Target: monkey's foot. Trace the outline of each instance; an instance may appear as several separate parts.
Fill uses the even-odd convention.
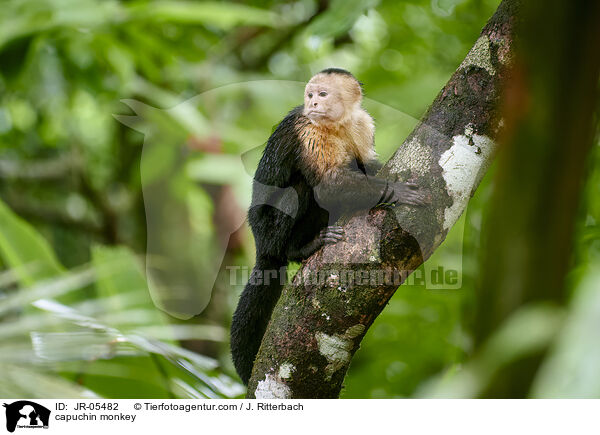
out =
[[[287,255],[288,259],[295,261],[300,261],[309,257],[325,245],[333,244],[344,239],[344,230],[339,226],[327,226],[319,232],[314,239],[299,249],[288,249]]]
[[[322,241],[324,245],[337,243],[339,241],[344,239],[345,232],[341,226],[333,225],[327,227],[320,231],[319,236],[320,240]]]

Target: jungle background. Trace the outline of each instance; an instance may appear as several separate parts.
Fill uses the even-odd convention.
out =
[[[243,283],[230,284],[227,274],[220,275],[201,315],[187,320],[156,308],[174,293],[173,279],[185,291],[207,285],[206,274],[226,263],[248,268],[253,265],[254,243],[246,226],[236,231],[249,201],[251,171],[246,172],[240,155],[256,162],[256,152],[285,113],[302,100],[302,83],[320,69],[336,65],[352,71],[364,84],[367,108],[377,121],[376,149],[384,161],[404,140],[471,47],[500,1],[480,0],[342,1],[238,2],[53,0],[4,0],[0,14],[0,397],[212,398],[241,397],[245,392],[231,365],[228,343],[229,322]],[[477,306],[502,303],[496,298],[482,300],[483,259],[494,255],[486,241],[486,218],[492,198],[495,167],[489,171],[460,221],[437,252],[414,276],[424,277],[440,265],[460,272],[460,284],[437,288],[416,278],[401,286],[368,333],[346,377],[342,398],[477,397],[505,368],[534,355],[539,361],[524,397],[600,397],[600,198],[600,143],[597,138],[588,162],[575,229],[570,229],[573,248],[563,297],[529,302],[493,331],[483,346],[475,346],[478,325]],[[163,284],[149,281],[146,272],[150,262],[162,271]]]

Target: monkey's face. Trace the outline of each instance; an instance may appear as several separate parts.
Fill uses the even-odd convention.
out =
[[[304,100],[304,115],[316,124],[332,124],[341,123],[352,118],[352,114],[355,109],[360,106],[362,98],[362,93],[359,82],[353,77],[344,74],[326,73],[317,73],[308,83],[305,89]]]
[[[341,120],[345,112],[345,105],[338,89],[329,81],[311,81],[306,86],[304,98],[304,115],[310,119],[317,122],[326,123],[337,122]]]

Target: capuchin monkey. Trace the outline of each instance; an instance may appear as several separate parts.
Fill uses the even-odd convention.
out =
[[[343,228],[334,225],[340,216],[360,210],[368,210],[379,204],[403,204],[420,205],[426,204],[426,196],[415,184],[390,181],[375,175],[381,167],[374,149],[374,121],[362,107],[362,88],[360,83],[349,71],[330,67],[318,73],[306,85],[303,105],[295,108],[282,120],[268,140],[254,177],[252,205],[249,210],[249,223],[255,239],[256,251],[256,264],[249,281],[242,293],[231,325],[231,348],[234,365],[243,382],[247,384],[251,374],[253,364],[273,309],[280,296],[288,261],[303,261],[325,245],[335,243],[344,238]]]

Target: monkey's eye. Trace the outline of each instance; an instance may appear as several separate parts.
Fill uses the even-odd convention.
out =
[[[327,92],[323,91],[318,94],[322,97],[323,97],[327,96]]]
[[[311,98],[313,97],[313,94],[312,93],[308,93],[308,97]]]

